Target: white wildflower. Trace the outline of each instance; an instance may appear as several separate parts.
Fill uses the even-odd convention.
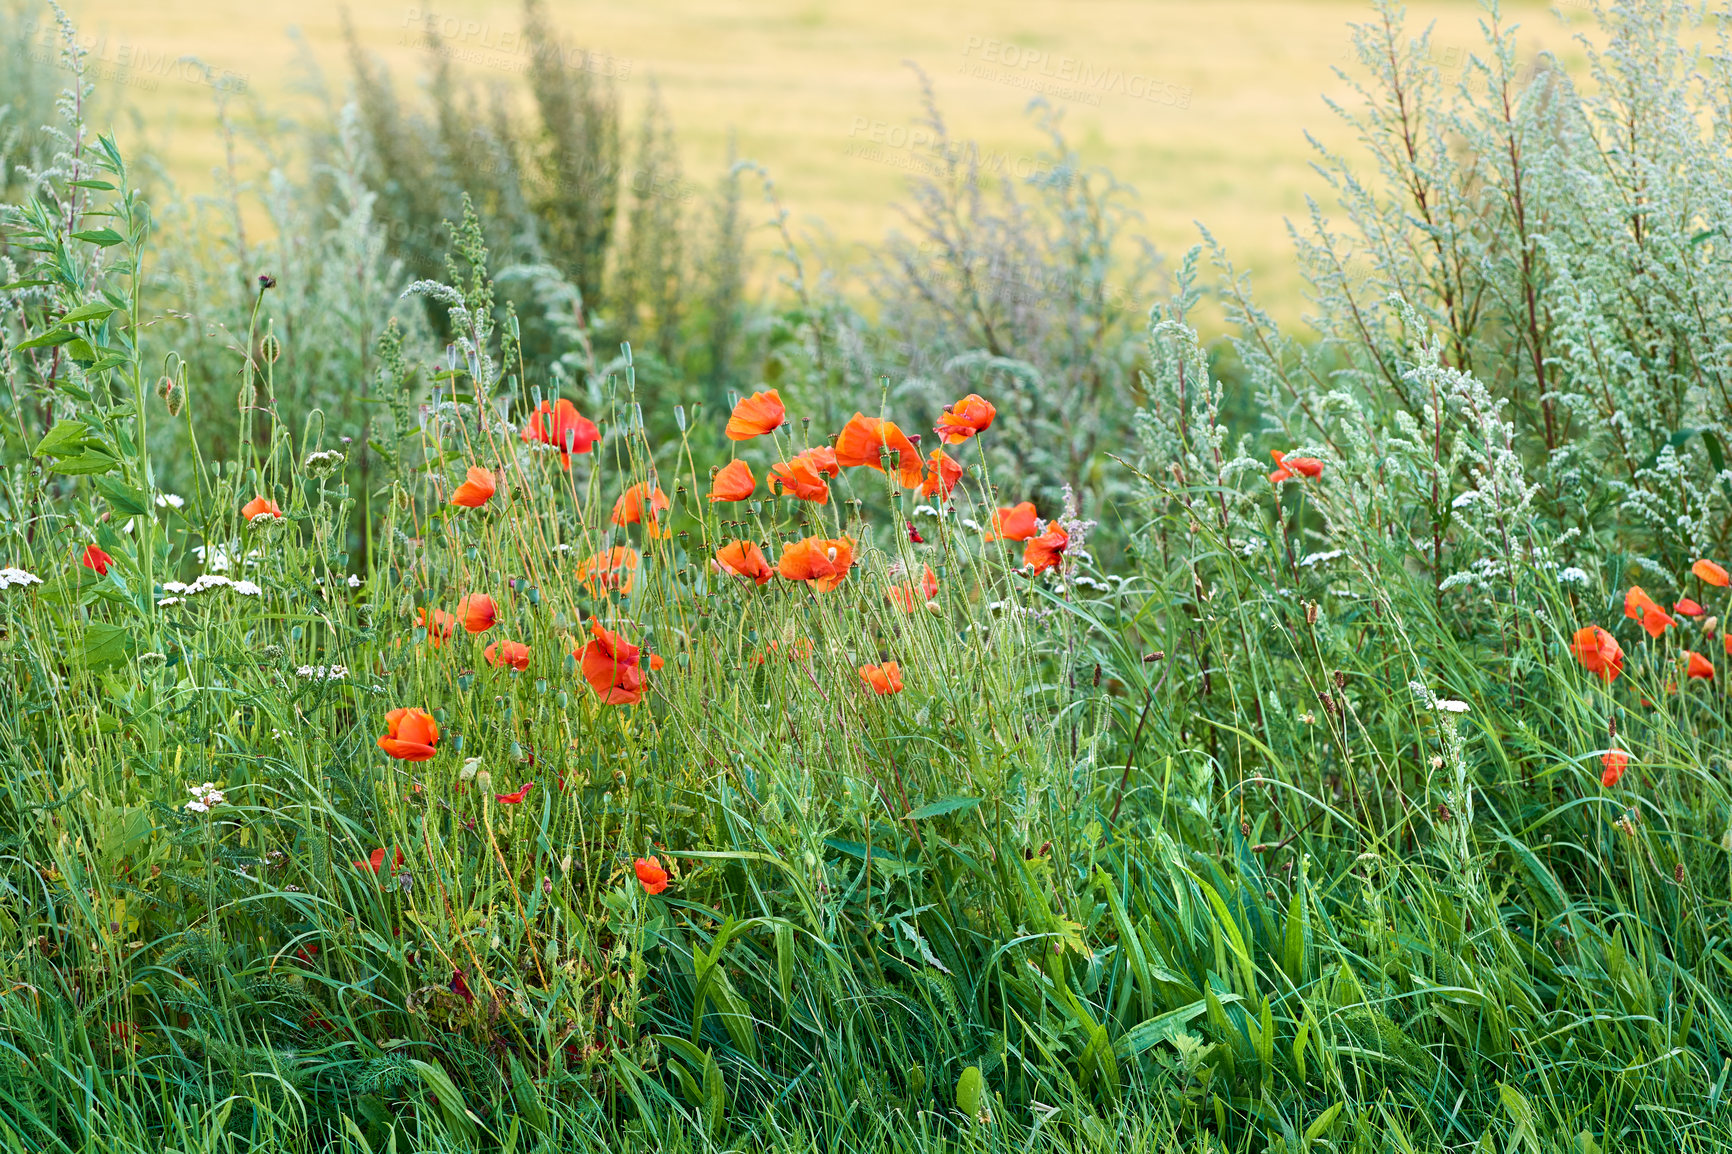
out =
[[[184,507],[185,503],[184,498],[175,494],[163,493],[156,496],[155,503],[158,507],[180,509]]]
[[[184,598],[173,596],[160,598],[157,602],[158,607],[167,607],[183,603]]]
[[[350,588],[359,588],[362,583],[362,578],[357,575],[350,575],[347,579],[347,583]]]
[[[234,581],[231,586],[237,594],[249,596],[262,596],[262,587],[248,580]]]
[[[229,578],[212,573],[206,573],[197,578],[186,590],[188,594],[195,595],[209,589],[221,586],[229,586],[233,584]]]
[[[1307,555],[1300,560],[1299,565],[1308,568],[1327,563],[1346,555],[1346,550],[1337,549],[1325,552],[1313,553]]]
[[[212,782],[208,781],[196,786],[189,786],[189,791],[193,796],[185,805],[186,810],[197,813],[205,813],[217,806],[224,804],[226,795]]]
[[[10,567],[0,569],[0,590],[15,585],[19,587],[42,583],[40,578],[20,568]]]
[[[1570,566],[1559,571],[1556,578],[1559,584],[1566,585],[1577,585],[1585,588],[1589,586],[1590,582],[1588,574],[1578,567]]]

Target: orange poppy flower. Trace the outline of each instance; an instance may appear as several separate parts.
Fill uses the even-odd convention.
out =
[[[863,681],[877,695],[890,695],[900,692],[904,687],[898,663],[891,661],[876,665],[864,665],[859,668],[859,674]]]
[[[773,465],[766,480],[771,493],[786,492],[798,499],[822,505],[828,502],[830,489],[822,474],[812,461],[801,455],[791,460]]]
[[[576,577],[593,597],[603,596],[605,591],[616,591],[623,596],[630,594],[635,583],[635,574],[642,558],[637,550],[621,545],[587,558],[576,567]]]
[[[1702,559],[1695,562],[1692,568],[1692,573],[1706,584],[1718,587],[1725,587],[1732,583],[1732,577],[1724,567],[1710,560]]]
[[[650,482],[639,482],[626,489],[618,499],[613,509],[611,518],[614,525],[644,524],[650,538],[664,537],[669,534],[659,526],[659,515],[670,507],[669,500],[659,487]]]
[[[1032,502],[1026,501],[1011,507],[999,508],[993,514],[993,531],[985,535],[986,540],[1000,539],[1014,541],[1026,541],[1038,533],[1036,508]]]
[[[592,618],[590,624],[593,639],[581,649],[579,656],[583,675],[605,704],[636,704],[645,692],[645,680],[641,664],[641,652],[638,646],[628,643]]]
[[[817,473],[834,478],[840,476],[841,466],[837,459],[835,448],[828,446],[819,446],[802,451],[795,459],[807,461]]]
[[[925,565],[923,575],[918,585],[912,581],[893,585],[888,592],[890,600],[904,612],[913,612],[933,599],[938,589],[938,579],[929,565]]]
[[[1638,586],[1632,586],[1626,594],[1625,611],[1626,617],[1638,620],[1650,637],[1656,639],[1664,633],[1665,629],[1675,624],[1675,619],[1670,616]]]
[[[280,508],[273,500],[260,496],[256,496],[242,507],[241,514],[244,520],[251,522],[263,517],[274,518],[281,518],[283,514]]]
[[[531,781],[523,785],[519,790],[512,793],[496,794],[495,799],[497,804],[506,805],[521,804],[535,786],[535,782]]]
[[[368,859],[355,861],[351,864],[357,869],[366,870],[378,875],[384,866],[388,852],[383,846],[372,851]],[[400,849],[391,850],[395,867],[401,867],[405,860]],[[316,945],[312,951],[317,952]]]
[[[435,756],[439,733],[437,722],[430,714],[414,706],[391,710],[386,716],[387,734],[378,739],[377,744],[392,758],[409,761],[425,761]]]
[[[509,666],[520,672],[528,668],[530,651],[528,646],[518,642],[506,640],[489,644],[484,651],[484,658],[493,666]]]
[[[837,439],[834,450],[836,460],[841,467],[867,467],[884,472],[883,457],[887,449],[895,452],[899,460],[899,478],[903,488],[916,488],[922,483],[923,467],[918,449],[903,431],[892,422],[866,416],[858,411],[846,424]]]
[[[100,576],[105,576],[113,562],[115,558],[93,543],[88,545],[82,554],[80,562],[83,566],[94,571]]]
[[[457,616],[462,622],[467,632],[472,633],[484,632],[492,627],[497,619],[497,605],[491,596],[484,594],[471,594],[460,600],[457,607]]]
[[[934,448],[930,458],[930,467],[921,488],[921,493],[928,498],[936,497],[940,503],[948,501],[955,487],[963,475],[964,470],[960,464],[946,454],[942,448]]]
[[[425,629],[432,644],[437,648],[454,635],[457,623],[457,618],[443,610],[434,610],[430,617],[427,608],[417,609],[416,626]]]
[[[1609,684],[1621,673],[1624,655],[1620,645],[1610,633],[1598,626],[1590,626],[1579,629],[1574,635],[1572,647],[1578,661],[1588,672],[1599,676]]]
[[[1033,571],[1037,574],[1058,566],[1068,546],[1068,532],[1061,526],[1053,522],[1044,534],[1029,539],[1025,544],[1024,561],[1033,567]]]
[[[1715,673],[1714,667],[1709,659],[1693,651],[1685,650],[1681,653],[1686,661],[1686,673],[1689,678],[1712,680]]]
[[[720,501],[733,502],[749,500],[755,491],[756,482],[747,461],[736,459],[720,469],[713,479],[709,499],[712,503]]]
[[[1728,656],[1732,656],[1732,631],[1728,631],[1723,638],[1723,646]]]
[[[1701,617],[1705,611],[1701,605],[1689,598],[1682,598],[1674,604],[1673,612],[1680,615],[1691,617]]]
[[[669,874],[661,865],[658,857],[652,856],[646,859],[640,858],[634,862],[634,872],[644,890],[651,895],[658,895],[668,887]]]
[[[1608,788],[1615,787],[1629,765],[1629,758],[1627,752],[1617,749],[1610,749],[1602,757],[1603,772],[1601,779],[1603,787]]]
[[[496,479],[493,471],[478,465],[468,467],[465,481],[454,491],[450,503],[457,506],[472,508],[479,507],[487,503],[496,492]]]
[[[586,454],[601,437],[599,427],[581,415],[571,401],[562,398],[552,404],[544,401],[531,415],[520,435],[522,440],[551,444],[560,450],[563,467],[569,470],[572,453]]]
[[[945,444],[960,443],[991,426],[996,414],[995,407],[977,394],[971,394],[956,402],[942,413],[934,430]]]
[[[784,544],[777,572],[787,580],[808,582],[815,592],[827,592],[836,588],[846,576],[854,561],[852,538],[828,539],[814,536],[798,541]]]
[[[722,572],[737,577],[749,578],[761,586],[768,583],[774,573],[761,549],[753,542],[737,540],[718,549],[715,555],[715,563]]]
[[[743,399],[736,404],[726,425],[726,435],[731,440],[742,441],[770,433],[786,423],[785,407],[776,390],[766,390]]]
[[[1311,478],[1318,478],[1323,470],[1323,463],[1315,458],[1305,457],[1288,457],[1283,451],[1271,451],[1271,455],[1278,468],[1269,475],[1270,482],[1276,484],[1286,481],[1296,475]]]

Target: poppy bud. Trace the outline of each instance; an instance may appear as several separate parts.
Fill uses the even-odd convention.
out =
[[[1718,625],[1718,618],[1715,616],[1707,616],[1702,623],[1702,631],[1706,637],[1712,638],[1716,634]]]
[[[170,417],[178,417],[183,407],[186,392],[185,388],[174,388],[163,398]]]
[[[478,789],[483,793],[491,793],[493,784],[491,773],[483,768],[475,776],[475,782]]]
[[[273,275],[266,273],[262,273],[257,278],[261,291],[276,287],[277,282]]]
[[[279,360],[282,353],[281,341],[273,334],[268,334],[261,340],[261,354],[264,360],[271,364]]]
[[[159,380],[156,387],[156,392],[158,397],[166,402],[169,396],[173,391],[175,387],[175,382],[170,376],[164,375]]]

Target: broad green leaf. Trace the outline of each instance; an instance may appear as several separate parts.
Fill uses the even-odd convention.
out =
[[[123,243],[125,239],[121,234],[110,228],[99,229],[78,231],[70,234],[70,238],[104,247],[109,247]]]
[[[60,318],[58,324],[65,325],[88,321],[99,321],[118,311],[114,306],[104,302],[94,302],[74,309]]]
[[[90,431],[83,421],[72,419],[60,419],[40,440],[33,451],[32,456],[59,456],[73,454],[82,447]]]
[[[17,352],[31,349],[49,347],[64,344],[76,339],[76,334],[66,330],[58,328],[22,342],[14,347]]]
[[[968,1066],[959,1077],[956,1090],[956,1105],[958,1110],[972,1119],[980,1118],[984,1095],[984,1079],[978,1066]]]
[[[95,484],[96,489],[109,503],[117,513],[126,516],[145,516],[150,513],[146,497],[142,492],[126,484],[117,477],[99,477]]]
[[[91,475],[105,473],[116,467],[118,463],[116,458],[105,452],[94,449],[89,449],[81,454],[56,461],[50,466],[51,471],[66,475]]]
[[[925,820],[942,815],[965,810],[978,806],[981,802],[981,798],[953,796],[933,801],[910,812],[906,816],[907,820],[916,821]]]
[[[122,663],[126,660],[131,640],[131,631],[123,627],[107,623],[97,622],[90,625],[86,631],[84,639],[83,658],[87,667],[94,670]]]

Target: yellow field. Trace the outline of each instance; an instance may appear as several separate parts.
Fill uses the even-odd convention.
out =
[[[943,2],[795,0],[549,0],[575,64],[616,74],[630,108],[640,107],[651,79],[659,83],[678,130],[688,177],[707,182],[720,170],[732,132],[741,155],[765,164],[802,226],[818,224],[847,242],[879,238],[898,221],[893,205],[918,154],[909,144],[919,105],[908,59],[931,75],[953,135],[972,137],[1008,172],[1028,168],[1041,142],[1022,110],[1036,89],[1048,90],[1088,159],[1105,162],[1139,190],[1150,237],[1174,256],[1195,240],[1197,220],[1225,241],[1281,315],[1300,311],[1283,222],[1304,212],[1304,194],[1319,191],[1304,130],[1335,146],[1349,143],[1322,97],[1351,98],[1331,67],[1345,62],[1349,22],[1369,17],[1368,6],[1348,0],[947,0]],[[191,191],[204,190],[222,156],[210,75],[244,81],[247,98],[276,113],[305,107],[291,86],[307,74],[289,26],[295,26],[339,97],[348,83],[337,0],[288,5],[207,0],[69,0],[108,84],[144,113],[150,137]],[[525,64],[516,4],[481,0],[439,0],[433,11],[443,44],[479,82],[516,83]],[[357,0],[348,6],[364,44],[391,65],[405,91],[422,68],[413,42],[428,1]],[[1466,51],[1478,49],[1481,8],[1470,0],[1421,0],[1410,5],[1415,27],[1435,20],[1434,57],[1457,75]],[[1568,50],[1572,33],[1543,5],[1505,3],[1506,18],[1524,24],[1526,49]],[[195,57],[212,70],[204,73],[181,58]]]

